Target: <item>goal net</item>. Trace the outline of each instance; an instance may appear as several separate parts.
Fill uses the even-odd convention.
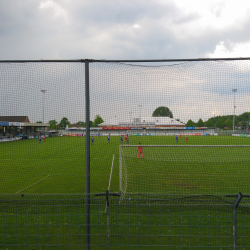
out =
[[[138,145],[120,145],[120,151],[119,184],[121,193],[141,193],[164,194],[201,194],[205,195],[234,194],[239,192],[250,194],[249,176],[250,177],[250,145],[142,145],[142,155],[138,153]]]

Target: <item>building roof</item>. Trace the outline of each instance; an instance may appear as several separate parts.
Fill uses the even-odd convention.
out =
[[[3,122],[13,122],[26,123],[30,123],[28,116],[0,116],[0,121]]]
[[[117,121],[119,120],[117,118],[106,121],[98,125],[99,126],[125,126],[123,127],[128,126],[175,126],[186,125],[172,118],[168,117],[143,117],[141,118],[134,118],[130,120]]]
[[[77,127],[75,128],[84,127],[82,125],[78,124],[71,124],[72,127]]]
[[[155,125],[184,125],[184,124],[178,121],[173,118],[167,117],[143,117],[141,120],[142,123],[147,122],[151,123],[149,122],[155,123]]]

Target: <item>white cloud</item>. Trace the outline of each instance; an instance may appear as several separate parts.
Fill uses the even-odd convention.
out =
[[[65,20],[66,21],[68,21],[68,14],[66,10],[60,5],[56,2],[52,0],[47,0],[40,3],[39,9],[44,10],[51,10],[53,14],[53,18],[61,18]]]
[[[8,1],[0,8],[0,45],[1,49],[0,54],[1,59],[24,59],[53,58],[58,57],[58,59],[71,58],[141,59],[156,58],[189,58],[204,57],[213,52],[221,40],[231,44],[248,42],[250,29],[250,20],[249,16],[250,2],[241,0],[211,0],[207,1],[193,0],[188,1],[178,0],[147,0],[135,0],[134,2],[109,0],[105,2],[100,0],[87,1],[77,0],[72,1],[66,0],[46,0],[36,1],[28,0],[12,6]],[[30,46],[26,46],[29,42]]]
[[[137,29],[141,28],[141,26],[137,24],[135,24],[134,23],[133,28]]]
[[[214,52],[208,54],[208,57],[211,58],[220,58],[239,57],[249,57],[250,55],[250,40],[249,42],[243,43],[237,43],[231,46],[229,47],[231,48],[226,47],[224,42],[219,42],[219,44],[217,44],[215,49]]]
[[[205,24],[207,26],[211,26],[215,28],[220,28],[227,27],[233,25],[237,25],[237,23],[243,20],[248,16],[248,12],[250,9],[250,1],[240,0],[237,1],[233,0],[206,0],[202,1],[198,0],[191,0],[187,1],[179,0],[175,0],[176,5],[184,12],[188,13],[195,12],[199,13],[202,18],[196,25],[201,26]]]

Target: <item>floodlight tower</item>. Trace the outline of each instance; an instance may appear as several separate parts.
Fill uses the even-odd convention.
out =
[[[44,124],[44,112],[45,98],[45,92],[48,90],[40,90],[43,94],[44,92],[43,99],[43,121],[42,121]]]
[[[130,120],[130,127],[131,125],[131,118],[132,112],[129,112]]]
[[[140,114],[140,118],[139,116],[140,119],[140,123],[141,121],[141,113],[142,105],[138,105]]]
[[[234,133],[235,123],[235,107],[236,109],[235,102],[235,94],[237,91],[237,89],[232,89],[232,90],[234,93],[234,111],[233,124],[233,131]]]

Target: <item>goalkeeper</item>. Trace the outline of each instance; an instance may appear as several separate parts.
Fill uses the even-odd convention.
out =
[[[140,155],[143,160],[143,156],[142,147],[140,146],[140,142],[139,145],[137,149],[138,154],[138,158],[140,158]]]

